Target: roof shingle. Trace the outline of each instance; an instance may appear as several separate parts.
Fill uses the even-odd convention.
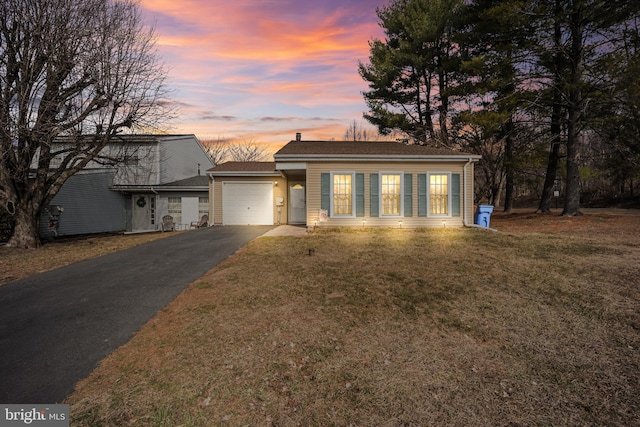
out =
[[[383,155],[450,156],[468,156],[470,154],[452,150],[419,145],[409,145],[396,142],[378,141],[368,141],[364,142],[354,141],[290,141],[275,154],[276,160],[279,155],[355,155],[363,156],[370,155],[378,156]]]
[[[210,172],[276,172],[275,162],[231,162],[226,162],[218,165],[208,170]]]
[[[168,183],[161,185],[164,187],[208,187],[209,183],[209,178],[205,175],[200,175]]]

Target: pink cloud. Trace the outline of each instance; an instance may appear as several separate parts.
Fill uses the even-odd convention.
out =
[[[292,127],[302,123],[289,120],[260,121],[259,117],[285,118],[310,116],[331,118],[331,122],[302,127],[310,137],[341,138],[350,122],[360,118],[365,108],[361,93],[366,87],[357,72],[357,62],[366,60],[369,52],[368,40],[381,35],[374,9],[384,4],[385,0],[356,0],[312,2],[289,0],[254,1],[238,0],[231,2],[216,0],[141,0],[150,23],[155,21],[160,54],[171,70],[169,81],[184,104],[183,113],[176,125],[182,131],[209,134],[255,135],[256,140],[286,137],[287,142],[295,133]],[[300,109],[292,114],[291,108]]]

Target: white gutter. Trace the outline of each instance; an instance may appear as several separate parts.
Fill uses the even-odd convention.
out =
[[[279,171],[268,172],[262,171],[216,171],[214,172],[208,172],[207,174],[212,177],[218,176],[227,177],[277,177],[282,175]]]
[[[126,192],[151,192],[157,195],[161,192],[174,191],[183,191],[187,192],[194,191],[202,191],[208,188],[205,186],[158,186],[150,185],[128,186],[120,186],[110,186],[109,189],[113,191]]]
[[[475,159],[479,160],[482,156],[476,155],[468,156],[452,154],[453,155],[418,155],[412,154],[400,155],[378,154],[380,155],[360,154],[345,154],[341,155],[337,154],[330,155],[324,154],[308,154],[304,155],[294,154],[281,154],[275,157],[276,163],[293,162],[318,161],[348,161],[359,160],[382,161],[388,161],[392,162],[401,161],[418,161],[422,160],[441,161],[458,161],[465,157],[472,161]]]

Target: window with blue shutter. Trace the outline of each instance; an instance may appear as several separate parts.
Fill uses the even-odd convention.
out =
[[[451,174],[451,198],[452,216],[460,216],[461,203],[460,192],[461,194],[460,181],[460,174]]]
[[[427,174],[418,174],[418,216],[423,217],[427,216]]]
[[[356,190],[356,217],[364,217],[365,213],[365,194],[364,173],[357,173],[355,178],[356,178],[355,182]]]
[[[410,217],[413,215],[412,192],[412,174],[405,174],[404,177],[404,217]]]
[[[376,173],[370,175],[370,217],[379,217],[379,175]]]
[[[328,213],[330,209],[330,194],[331,190],[330,179],[330,173],[321,173],[321,209],[326,210]]]

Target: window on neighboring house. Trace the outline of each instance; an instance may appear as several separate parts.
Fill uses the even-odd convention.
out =
[[[156,207],[156,197],[154,196],[150,196],[150,214],[151,224],[154,225],[155,225]]]
[[[380,194],[381,200],[381,214],[384,216],[402,216],[402,174],[398,173],[389,174],[387,173],[382,173],[380,182],[381,188]]]
[[[204,215],[208,215],[209,217],[209,198],[207,197],[199,197],[199,218],[200,218]]]
[[[332,176],[332,216],[339,216],[350,217],[354,216],[354,199],[353,195],[354,173],[334,173]]]
[[[444,215],[442,216],[449,215],[449,174],[429,174],[429,214],[435,216]]]
[[[168,215],[172,216],[175,223],[180,225],[181,221],[182,205],[181,197],[168,197]]]

